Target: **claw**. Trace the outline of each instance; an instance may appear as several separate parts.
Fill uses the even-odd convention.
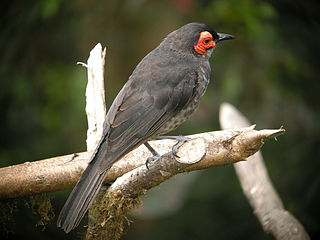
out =
[[[149,166],[150,162],[157,160],[160,156],[159,154],[157,155],[153,155],[155,156],[148,157],[145,164],[147,169],[149,170]]]
[[[146,162],[145,164],[147,169],[149,170],[149,166],[148,166],[150,162],[157,160],[160,156],[160,155],[156,150],[152,148],[150,144],[147,142],[144,143],[144,144],[153,155],[153,156],[147,158]]]
[[[155,139],[161,140],[162,139],[172,139],[178,141],[173,145],[172,149],[172,153],[175,157],[180,158],[179,154],[178,156],[177,153],[179,148],[186,142],[191,139],[191,138],[183,136],[159,136],[154,138]],[[160,155],[156,150],[152,148],[148,142],[145,142],[144,144],[153,155],[153,156],[147,158],[146,162],[145,164],[147,169],[149,170],[149,166],[150,162],[157,160],[160,156]]]
[[[177,155],[177,153],[178,149],[186,142],[191,139],[191,138],[183,136],[157,136],[159,137],[154,138],[159,140],[166,139],[172,139],[177,141],[178,142],[174,144],[172,148],[172,152],[175,157],[179,158],[181,157]]]
[[[177,143],[174,144],[172,148],[172,152],[175,157],[179,158],[181,157],[177,155],[177,152],[180,147],[186,142],[189,140],[190,140],[190,138],[183,136],[178,136],[176,137]]]

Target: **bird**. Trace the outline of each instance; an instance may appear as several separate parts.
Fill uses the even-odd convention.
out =
[[[67,233],[77,227],[100,189],[102,185],[107,172],[113,164],[134,149],[143,144],[149,149],[155,157],[159,154],[148,144],[148,140],[161,136],[175,129],[187,119],[200,104],[200,100],[208,86],[211,73],[209,59],[218,42],[235,38],[231,34],[216,33],[210,26],[203,23],[193,22],[185,25],[167,35],[161,43],[140,61],[125,84],[117,95],[107,113],[103,126],[103,134],[86,168],[69,196],[58,217],[57,226],[61,228]]]

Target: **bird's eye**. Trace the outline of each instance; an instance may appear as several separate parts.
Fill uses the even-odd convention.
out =
[[[210,39],[207,39],[203,41],[205,42],[203,43],[208,44],[210,41]]]

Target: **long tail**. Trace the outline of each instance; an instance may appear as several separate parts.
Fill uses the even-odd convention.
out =
[[[87,167],[81,176],[79,181],[69,196],[64,206],[61,211],[57,222],[57,226],[62,228],[67,233],[76,227],[77,227],[90,205],[93,200],[99,191],[105,177],[107,170],[111,167],[112,163],[109,165],[103,173],[99,167],[101,162],[106,160],[107,148],[107,144],[104,140],[100,145],[98,151],[96,151],[96,154]]]

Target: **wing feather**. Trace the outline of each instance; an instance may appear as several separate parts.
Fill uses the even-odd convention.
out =
[[[130,92],[126,93],[121,104],[118,106],[118,110],[114,117],[113,121],[110,125],[108,136],[108,156],[106,156],[106,160],[101,163],[100,170],[103,171],[105,166],[110,166],[110,161],[114,162],[129,152],[149,139],[171,118],[175,116],[194,96],[195,90],[197,86],[197,76],[196,72],[188,72],[184,75],[179,74],[181,78],[177,82],[177,86],[173,88],[168,85],[161,89],[158,88],[156,92],[147,88],[144,90],[138,87],[135,89],[129,88]],[[168,79],[160,79],[157,81],[168,81]],[[178,76],[169,76],[173,78]],[[169,77],[168,74],[164,77]]]

